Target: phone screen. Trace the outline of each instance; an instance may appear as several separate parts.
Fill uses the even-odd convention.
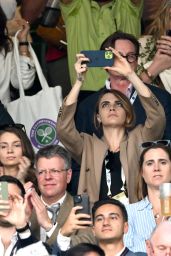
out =
[[[2,182],[0,182],[0,196],[1,200],[8,200],[8,183],[4,181]]]

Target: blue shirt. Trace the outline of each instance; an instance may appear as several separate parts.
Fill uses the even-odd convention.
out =
[[[146,252],[146,249],[145,240],[149,239],[152,232],[156,225],[156,224],[152,209],[152,206],[147,197],[144,198],[144,199],[136,203],[126,205],[126,207],[128,214],[128,223],[129,225],[128,232],[124,237],[124,245],[134,252]]]

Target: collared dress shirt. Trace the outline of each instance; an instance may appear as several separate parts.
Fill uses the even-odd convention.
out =
[[[131,251],[136,252],[146,252],[146,249],[145,240],[149,239],[152,232],[156,225],[156,224],[152,209],[152,205],[149,201],[147,196],[144,199],[136,203],[126,205],[126,209],[128,214],[128,223],[129,225],[128,232],[124,237],[124,242],[125,246],[129,248]]]
[[[41,227],[40,228],[40,237],[41,241],[45,242],[48,236],[48,239],[52,234],[56,228],[57,226],[57,221],[56,224],[53,225],[51,229],[47,232]],[[42,196],[41,199],[42,201],[46,206],[51,207],[52,205],[55,206],[59,203],[61,206],[64,201],[66,197],[66,192],[65,195],[59,200],[55,203],[51,205],[48,205],[44,202]],[[48,211],[47,212],[50,219],[52,217],[52,213]]]

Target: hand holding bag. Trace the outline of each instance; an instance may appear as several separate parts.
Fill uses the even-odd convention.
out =
[[[47,145],[59,143],[56,132],[56,122],[59,109],[62,104],[62,91],[60,86],[53,87],[49,87],[46,80],[44,76],[40,65],[36,55],[33,49],[29,43],[29,48],[30,54],[34,62],[35,66],[42,89],[36,94],[32,96],[26,96],[22,84],[22,80],[20,67],[18,46],[17,37],[17,33],[14,42],[14,57],[17,64],[17,74],[19,82],[19,90],[20,98],[7,104],[7,109],[8,111],[16,123],[21,123],[25,125],[27,134],[31,141],[33,145],[35,150]]]

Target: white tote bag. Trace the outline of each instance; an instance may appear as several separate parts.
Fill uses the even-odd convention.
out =
[[[58,144],[59,142],[56,132],[56,125],[57,117],[59,109],[62,104],[62,91],[60,86],[53,87],[49,87],[45,78],[38,60],[33,48],[29,44],[29,50],[32,57],[34,61],[35,66],[42,89],[36,94],[32,96],[26,96],[22,85],[21,72],[19,62],[18,42],[17,41],[16,34],[14,42],[14,54],[15,60],[17,64],[17,72],[19,83],[19,90],[20,98],[16,100],[11,102],[7,104],[7,109],[9,113],[12,117],[15,123],[21,123],[25,125],[26,130],[27,134],[30,139],[36,152],[40,148],[52,144]]]

